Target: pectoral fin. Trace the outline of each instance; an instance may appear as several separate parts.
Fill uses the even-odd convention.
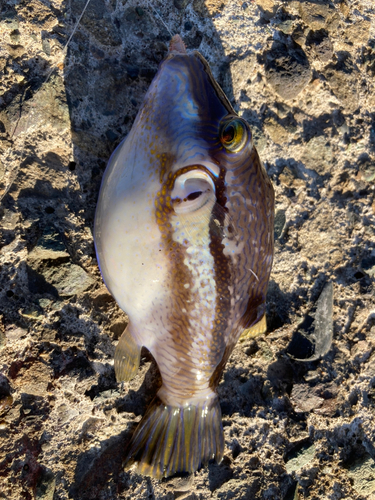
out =
[[[115,373],[117,382],[132,380],[136,374],[139,367],[140,361],[141,346],[138,345],[131,334],[131,327],[128,325],[121,337],[115,351],[114,362]]]
[[[246,340],[244,339],[254,338],[263,334],[266,333],[267,329],[266,315],[264,314],[258,322],[254,325],[244,330],[240,337],[240,340]]]

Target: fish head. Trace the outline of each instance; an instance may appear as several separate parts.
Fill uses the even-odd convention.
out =
[[[272,245],[273,189],[253,145],[249,124],[237,115],[213,77],[206,61],[198,52],[187,53],[172,50],[161,64],[128,136],[116,149],[109,163],[102,182],[95,222],[95,242],[99,264],[105,282],[121,307],[132,317],[141,321],[156,307],[167,307],[168,297],[178,295],[184,304],[199,299],[199,293],[192,296],[192,290],[210,281],[223,292],[222,303],[228,310],[241,302],[240,315],[244,314],[250,295],[248,282],[263,276],[261,294],[265,294],[272,258]],[[266,264],[266,271],[262,270],[263,259]],[[262,252],[260,259],[255,256]]]

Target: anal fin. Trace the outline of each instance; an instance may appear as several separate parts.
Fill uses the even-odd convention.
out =
[[[117,382],[125,381],[129,381],[136,375],[140,362],[141,347],[137,344],[132,335],[130,325],[128,325],[121,337],[115,351],[114,360],[114,365]]]
[[[249,328],[245,329],[241,335],[240,338],[241,341],[248,339],[254,338],[266,333],[267,329],[266,315],[264,314],[258,322]]]

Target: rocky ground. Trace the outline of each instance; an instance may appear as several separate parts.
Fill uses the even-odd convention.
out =
[[[142,0],[92,0],[66,52],[62,51],[84,6],[84,0],[3,0],[0,5],[0,214],[0,499],[127,499],[341,499],[375,499],[375,117],[375,9],[372,0],[248,0],[168,0]],[[219,386],[225,436],[225,457],[220,465],[213,463],[191,476],[155,481],[121,469],[125,445],[156,390],[159,374],[147,351],[143,353],[139,375],[123,388],[115,382],[113,363],[114,348],[128,320],[102,284],[95,256],[92,234],[94,213],[101,178],[111,152],[130,129],[144,95],[166,51],[170,35],[157,14],[173,33],[180,33],[190,49],[197,49],[207,58],[216,77],[239,114],[250,122],[256,145],[276,188],[275,258],[268,298],[269,335],[238,343]],[[322,360],[307,360],[320,352],[321,336],[329,344],[333,326],[333,341]]]

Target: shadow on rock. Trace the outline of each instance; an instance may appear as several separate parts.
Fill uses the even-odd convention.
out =
[[[75,480],[69,491],[70,498],[77,500],[88,500],[99,498],[100,493],[105,489],[109,494],[108,489],[112,495],[116,495],[121,491],[125,490],[128,475],[123,472],[122,462],[124,455],[124,451],[131,436],[128,430],[125,430],[119,434],[101,442],[99,447],[92,448],[82,454],[78,460],[75,472]]]
[[[141,365],[146,361],[151,361],[151,364],[145,376],[141,386],[137,391],[131,390],[123,397],[117,400],[116,403],[117,412],[120,413],[124,412],[133,413],[136,415],[144,415],[148,406],[156,395],[156,394],[162,383],[160,373],[156,363],[149,352],[144,347],[142,350],[142,360]]]
[[[69,46],[65,64],[64,82],[72,135],[74,160],[76,164],[75,173],[81,189],[81,206],[84,210],[86,221],[92,224],[102,174],[112,151],[129,132],[141,104],[161,61],[167,53],[171,37],[164,25],[155,15],[153,10],[139,6],[120,6],[95,0],[89,3],[78,29]],[[198,21],[196,25],[189,21],[191,15],[184,4],[172,5],[173,17],[169,18],[170,30],[181,35],[188,49],[202,50],[204,56],[208,57],[214,75],[229,96],[233,95],[228,61],[204,1],[194,1],[194,15]],[[72,22],[78,20],[86,2],[78,0],[71,6]],[[201,24],[205,26],[206,35],[198,28]],[[210,48],[205,55],[204,50],[206,45]],[[91,174],[96,171],[94,180]]]

